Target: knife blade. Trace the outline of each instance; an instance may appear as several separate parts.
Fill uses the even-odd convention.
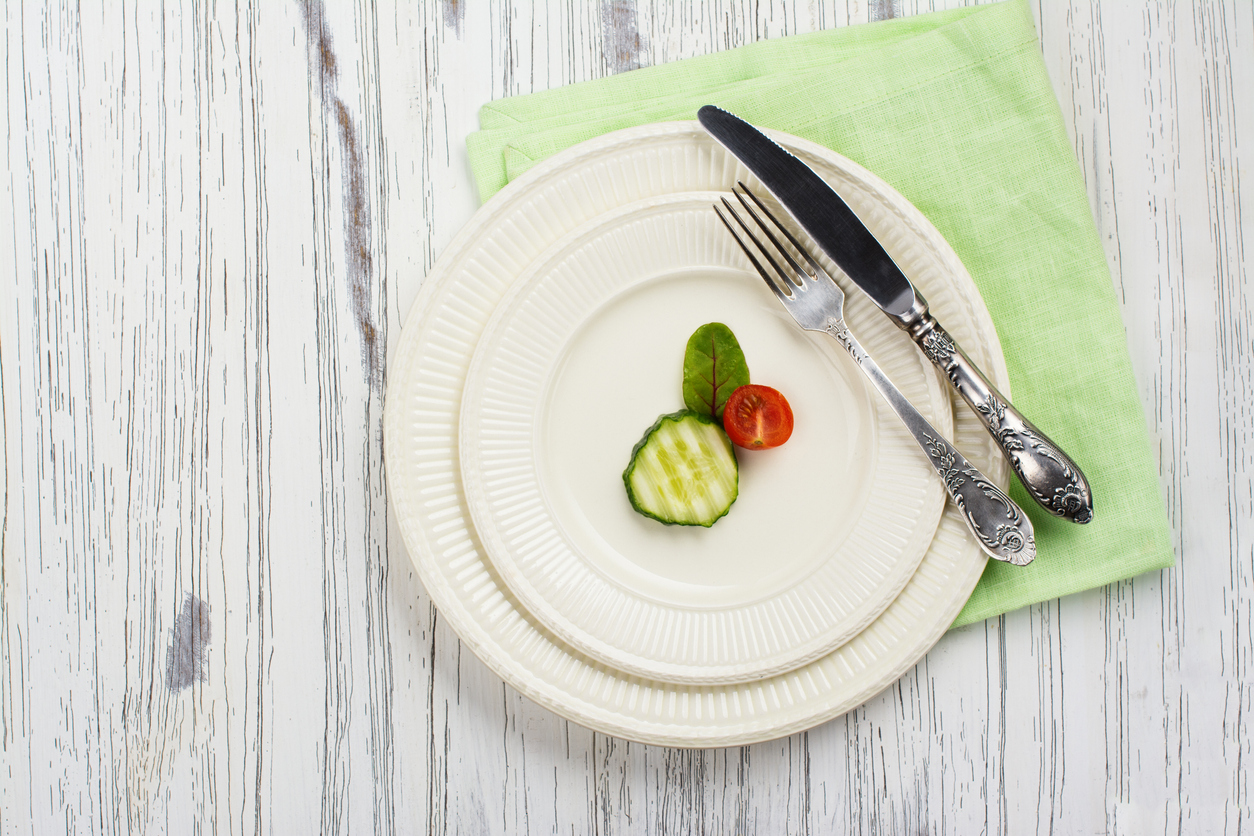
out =
[[[1093,519],[1092,491],[1082,471],[1062,450],[1009,403],[930,313],[926,301],[876,238],[842,198],[812,168],[744,120],[708,104],[698,111],[699,122],[712,137],[751,171],[839,268],[917,343],[983,423],[1034,500],[1051,514],[1083,525]]]

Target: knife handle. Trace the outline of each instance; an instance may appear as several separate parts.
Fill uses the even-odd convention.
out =
[[[1088,523],[1092,519],[1093,507],[1090,487],[1080,468],[1051,440],[1020,413],[993,385],[924,307],[905,329],[971,408],[984,419],[985,427],[1001,449],[1033,499],[1052,515],[1080,524]]]

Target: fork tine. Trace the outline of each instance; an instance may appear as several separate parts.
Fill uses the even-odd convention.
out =
[[[749,246],[727,217],[728,213],[744,231],[745,235],[754,242],[756,248],[772,266],[776,275],[784,278],[785,275],[779,266],[753,235],[744,221],[725,197],[720,199],[725,209],[721,209],[718,204],[713,204],[717,214],[768,286],[780,300],[786,303],[792,298],[791,293],[782,289],[766,267],[754,253],[753,248]]]
[[[804,289],[804,269],[772,231],[771,228],[740,191],[734,189],[733,192],[739,203],[754,221],[760,233],[766,237],[774,247],[775,253],[787,263],[791,270],[786,271],[767,253],[777,271],[784,277],[788,286]],[[749,194],[770,220],[775,227],[779,228],[778,222],[753,195]],[[761,240],[755,238],[755,242],[765,253],[767,249]],[[738,186],[743,189],[743,183],[738,182]]]
[[[831,276],[810,254],[808,250],[747,186],[741,181],[737,181],[737,189],[733,190],[739,200],[753,214],[753,209],[746,203],[742,194],[750,199],[772,224],[789,242],[810,268],[809,273],[812,278],[823,277],[831,280]],[[765,224],[758,218],[759,223],[781,252],[785,253],[799,274],[808,272],[789,255],[787,251],[771,233]]]

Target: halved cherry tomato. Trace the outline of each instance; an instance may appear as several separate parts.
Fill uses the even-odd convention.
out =
[[[784,396],[774,388],[755,384],[748,384],[739,387],[733,392],[726,403],[723,418],[724,428],[730,440],[738,446],[748,449],[765,449],[779,446],[786,442],[793,432],[794,418],[790,405]]]

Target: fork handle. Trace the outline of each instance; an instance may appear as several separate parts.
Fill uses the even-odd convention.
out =
[[[1093,515],[1092,494],[1086,478],[1078,466],[1047,436],[1023,416],[992,384],[930,313],[925,310],[905,329],[968,405],[983,418],[985,427],[995,441],[1034,500],[1052,515],[1082,524],[1090,522]]]
[[[895,411],[924,452],[985,552],[995,559],[1022,566],[1032,562],[1036,553],[1033,530],[1029,519],[1016,504],[943,437],[894,385],[851,334],[842,318],[827,323],[826,331],[842,345],[875,387]]]

